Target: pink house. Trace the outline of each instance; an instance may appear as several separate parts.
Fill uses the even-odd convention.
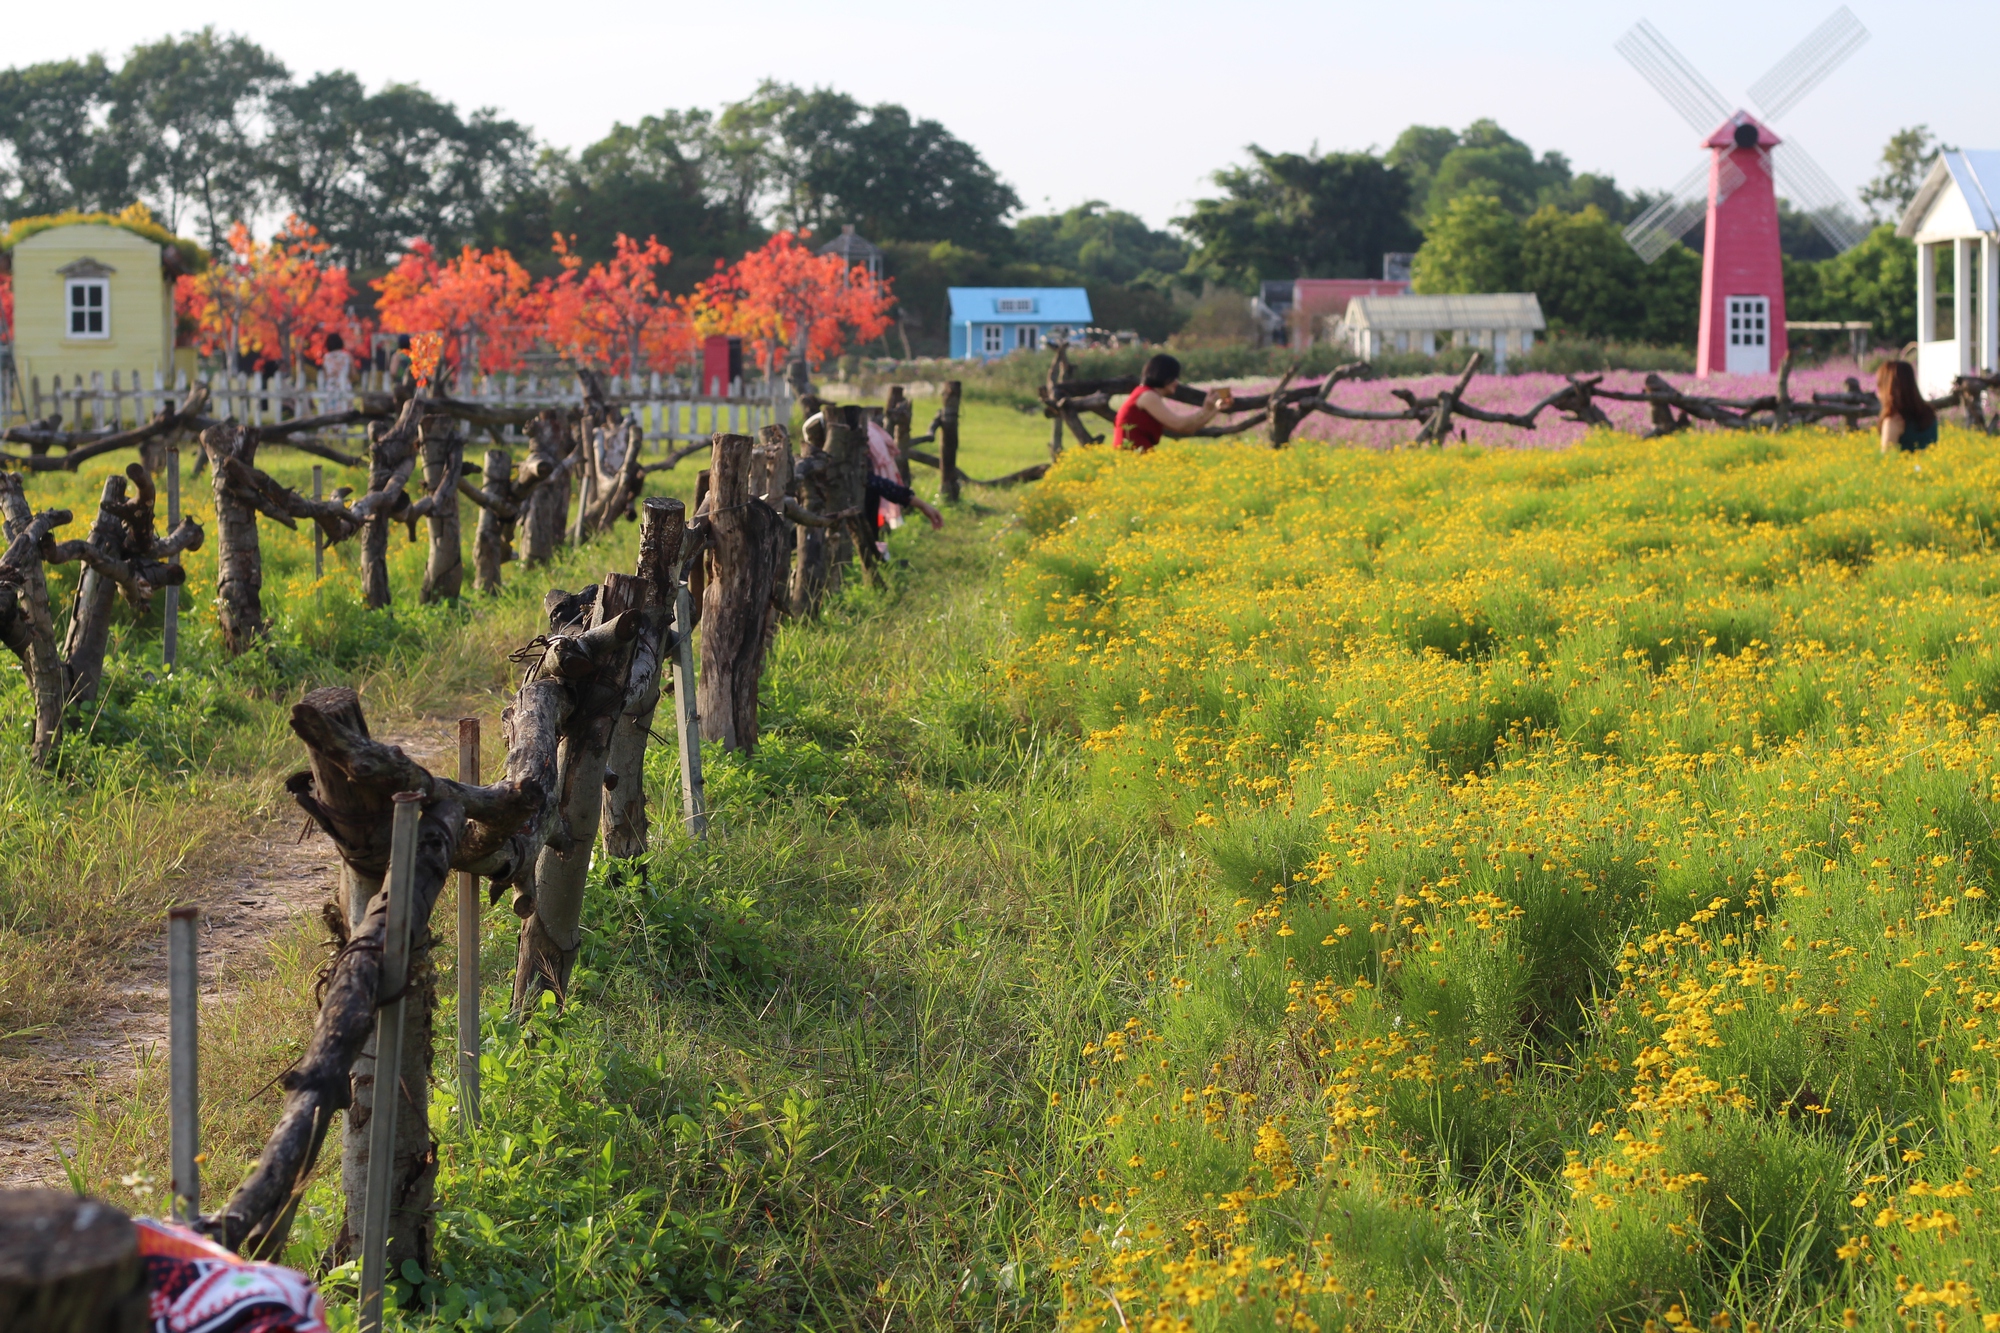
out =
[[[1345,315],[1349,301],[1354,297],[1404,295],[1411,285],[1406,281],[1367,279],[1296,279],[1293,284],[1293,299],[1288,318],[1291,346],[1301,348],[1331,336],[1329,321],[1337,326]]]

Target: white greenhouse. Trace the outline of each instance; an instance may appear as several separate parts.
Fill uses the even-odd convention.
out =
[[[1346,342],[1364,361],[1388,351],[1419,352],[1434,356],[1442,337],[1453,347],[1475,347],[1488,354],[1488,363],[1494,372],[1505,371],[1508,356],[1527,353],[1546,324],[1535,293],[1490,293],[1486,294],[1355,296],[1338,321],[1329,320],[1329,335]]]

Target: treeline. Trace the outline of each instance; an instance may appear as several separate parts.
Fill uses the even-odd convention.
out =
[[[447,253],[467,244],[508,249],[527,265],[548,264],[553,233],[588,263],[612,259],[620,236],[660,239],[674,253],[663,282],[679,294],[780,230],[810,229],[823,238],[849,222],[881,248],[899,300],[898,319],[877,350],[937,354],[947,339],[945,288],[954,285],[1086,285],[1099,323],[1163,340],[1180,329],[1204,292],[1250,292],[1264,279],[1379,276],[1384,252],[1415,251],[1420,291],[1536,290],[1557,334],[1667,345],[1693,341],[1700,259],[1684,246],[1645,266],[1625,246],[1618,228],[1655,201],[1547,150],[1539,154],[1489,119],[1458,130],[1412,125],[1385,151],[1283,153],[1252,146],[1168,232],[1097,200],[1048,216],[1020,216],[1023,201],[971,145],[892,102],[868,107],[845,93],[768,82],[721,110],[664,110],[573,152],[541,144],[530,129],[488,107],[465,112],[411,84],[370,90],[344,70],[298,78],[250,40],[208,29],[134,48],[115,69],[100,55],[0,71],[0,217],[118,208],[143,199],[166,225],[220,250],[235,219],[296,217],[313,228],[363,292],[421,237]],[[1781,217],[1795,318],[1871,318],[1885,341],[1907,336],[1914,299],[1907,245],[1881,233],[1847,257],[1832,259],[1805,216],[1785,209]],[[1917,160],[1929,147],[1904,133],[1884,156]],[[1915,187],[1899,179],[1877,203]]]

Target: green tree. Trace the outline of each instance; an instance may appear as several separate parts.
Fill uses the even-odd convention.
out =
[[[1551,332],[1594,338],[1631,338],[1642,316],[1643,264],[1602,210],[1593,205],[1568,215],[1553,205],[1544,205],[1522,224],[1520,248],[1522,285],[1537,294]]]
[[[1413,266],[1413,290],[1422,293],[1470,293],[1521,291],[1523,236],[1523,225],[1501,200],[1491,195],[1474,193],[1457,196],[1429,225]]]
[[[1105,202],[1093,200],[1057,214],[1025,217],[1014,225],[1014,251],[1026,261],[1074,271],[1093,283],[1126,284],[1138,282],[1161,288],[1185,267],[1192,249],[1171,234],[1153,230],[1134,214],[1110,208]]]
[[[1190,215],[1174,221],[1200,247],[1192,266],[1230,283],[1245,285],[1261,280],[1306,277],[1359,277],[1379,275],[1383,252],[1411,250],[1419,237],[1407,218],[1408,184],[1405,175],[1368,153],[1303,154],[1271,153],[1251,144],[1251,163],[1218,171],[1213,178],[1224,196],[1197,200]]]
[[[1460,138],[1456,131],[1443,127],[1411,125],[1401,133],[1384,156],[1385,163],[1403,174],[1409,184],[1410,196],[1409,212],[1413,224],[1420,226],[1426,216],[1430,191],[1438,169],[1447,155],[1459,146]]]
[[[1427,216],[1436,216],[1460,195],[1483,194],[1498,198],[1516,217],[1524,217],[1535,208],[1545,192],[1567,187],[1572,175],[1566,159],[1553,151],[1537,161],[1530,148],[1488,118],[1474,122],[1460,135],[1458,144],[1438,164],[1424,205]]]
[[[263,160],[255,129],[269,95],[289,79],[285,67],[257,45],[240,36],[220,35],[212,28],[134,48],[110,84],[110,130],[136,162],[136,179],[170,231],[194,219],[211,248],[220,248],[232,222],[254,215],[263,190]]]
[[[0,71],[0,215],[24,216],[69,210],[114,211],[130,202],[128,165],[114,142],[97,130],[96,121],[104,107],[112,75],[101,55],[85,59],[51,62]]]
[[[1640,277],[1639,319],[1626,336],[1636,341],[1659,346],[1694,346],[1699,327],[1702,258],[1678,241],[1650,265],[1644,266]]]
[[[1881,169],[1860,191],[1860,197],[1877,221],[1896,222],[1913,201],[1934,158],[1950,147],[1938,143],[1925,124],[1903,128],[1891,136],[1880,157]]]
[[[1875,227],[1859,246],[1838,257],[1818,264],[1820,318],[1835,319],[1868,319],[1875,340],[1895,347],[1916,338],[1916,249],[1914,243],[1897,236],[1893,224],[1884,223]]]

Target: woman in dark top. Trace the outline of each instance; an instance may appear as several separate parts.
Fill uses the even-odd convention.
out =
[[[1202,429],[1218,413],[1229,409],[1232,395],[1227,388],[1209,391],[1201,408],[1195,409],[1179,404],[1170,397],[1178,383],[1182,368],[1176,357],[1162,353],[1149,358],[1142,371],[1141,383],[1121,407],[1115,419],[1113,448],[1146,452],[1158,445],[1163,435],[1190,435]]]
[[[1891,359],[1883,363],[1878,370],[1878,396],[1880,403],[1880,451],[1885,455],[1894,447],[1906,452],[1916,452],[1938,441],[1938,419],[1935,411],[1925,400],[1919,390],[1914,368],[1907,360]]]

